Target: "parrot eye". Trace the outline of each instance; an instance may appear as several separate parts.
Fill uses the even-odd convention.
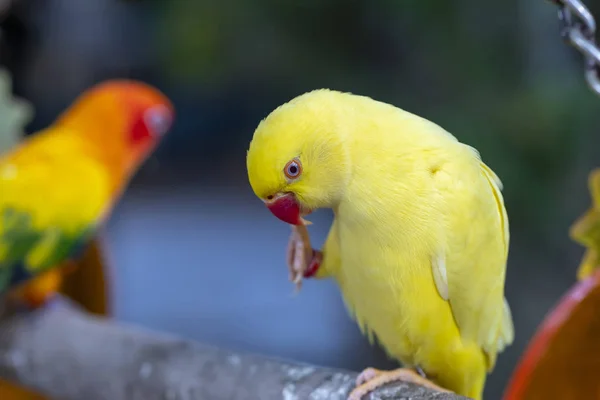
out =
[[[172,120],[171,113],[167,107],[163,105],[158,105],[146,110],[144,117],[144,121],[149,131],[154,135],[159,137],[164,135],[168,131],[171,126]]]
[[[284,173],[287,178],[291,180],[295,179],[301,175],[302,171],[302,167],[300,161],[296,159],[292,159],[294,160],[289,161],[284,168]]]

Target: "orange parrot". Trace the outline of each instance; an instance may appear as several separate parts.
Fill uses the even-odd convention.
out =
[[[93,240],[95,235],[139,167],[152,152],[171,126],[174,118],[174,109],[170,101],[156,89],[143,83],[129,80],[112,80],[98,84],[85,92],[49,127],[28,138],[12,151],[0,157],[0,295],[5,295],[11,302],[37,308],[47,303],[61,288],[65,273],[77,266],[75,262]]]

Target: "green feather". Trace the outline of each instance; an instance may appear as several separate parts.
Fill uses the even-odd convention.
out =
[[[0,226],[3,230],[0,234],[0,242],[7,245],[8,250],[0,265],[0,293],[2,293],[27,279],[53,268],[70,259],[77,258],[81,252],[89,242],[95,233],[95,226],[89,226],[75,233],[68,234],[56,227],[50,228],[44,231],[40,231],[34,228],[31,223],[31,216],[24,212],[11,208],[2,211],[0,218]],[[26,264],[26,259],[29,253],[43,240],[48,240],[49,237],[52,241],[52,246],[44,259],[34,266]]]

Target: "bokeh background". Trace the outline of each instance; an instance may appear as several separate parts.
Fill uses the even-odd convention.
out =
[[[511,224],[511,246],[506,290],[516,324],[516,342],[501,356],[486,389],[486,399],[498,399],[525,345],[548,310],[573,282],[583,249],[568,239],[568,227],[588,206],[587,173],[600,163],[599,100],[584,83],[581,58],[560,39],[554,4],[545,0],[365,1],[349,0],[255,1],[145,0],[16,0],[1,13],[0,63],[12,71],[15,94],[32,102],[37,112],[26,132],[33,132],[49,124],[81,91],[100,80],[113,77],[131,77],[159,86],[173,101],[178,113],[175,127],[158,152],[140,172],[110,221],[106,234],[111,270],[116,318],[212,344],[323,365],[359,370],[367,366],[390,368],[396,366],[376,347],[370,346],[347,315],[334,282],[307,282],[297,297],[287,279],[284,254],[289,228],[272,217],[250,191],[245,168],[245,153],[255,127],[274,107],[304,92],[324,87],[371,96],[431,119],[476,148],[504,182],[504,194]],[[311,218],[314,243],[322,243],[332,216],[323,210]],[[593,13],[600,16],[600,1],[586,1]]]

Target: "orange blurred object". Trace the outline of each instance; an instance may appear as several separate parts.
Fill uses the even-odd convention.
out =
[[[563,297],[555,308],[548,314],[529,344],[514,372],[503,398],[505,400],[587,399],[600,398],[600,272],[598,270],[586,279],[575,284]]]
[[[63,280],[61,291],[62,293],[82,306],[89,312],[100,315],[106,316],[110,315],[110,272],[106,255],[106,251],[103,246],[101,239],[95,238],[82,257],[73,272],[66,274]]]
[[[74,263],[75,267],[72,271],[63,275],[63,282],[60,292],[82,306],[88,311],[95,314],[107,316],[110,314],[110,298],[109,271],[104,249],[100,239],[95,239],[88,248],[81,259]],[[0,380],[0,400],[50,400],[27,389]]]

